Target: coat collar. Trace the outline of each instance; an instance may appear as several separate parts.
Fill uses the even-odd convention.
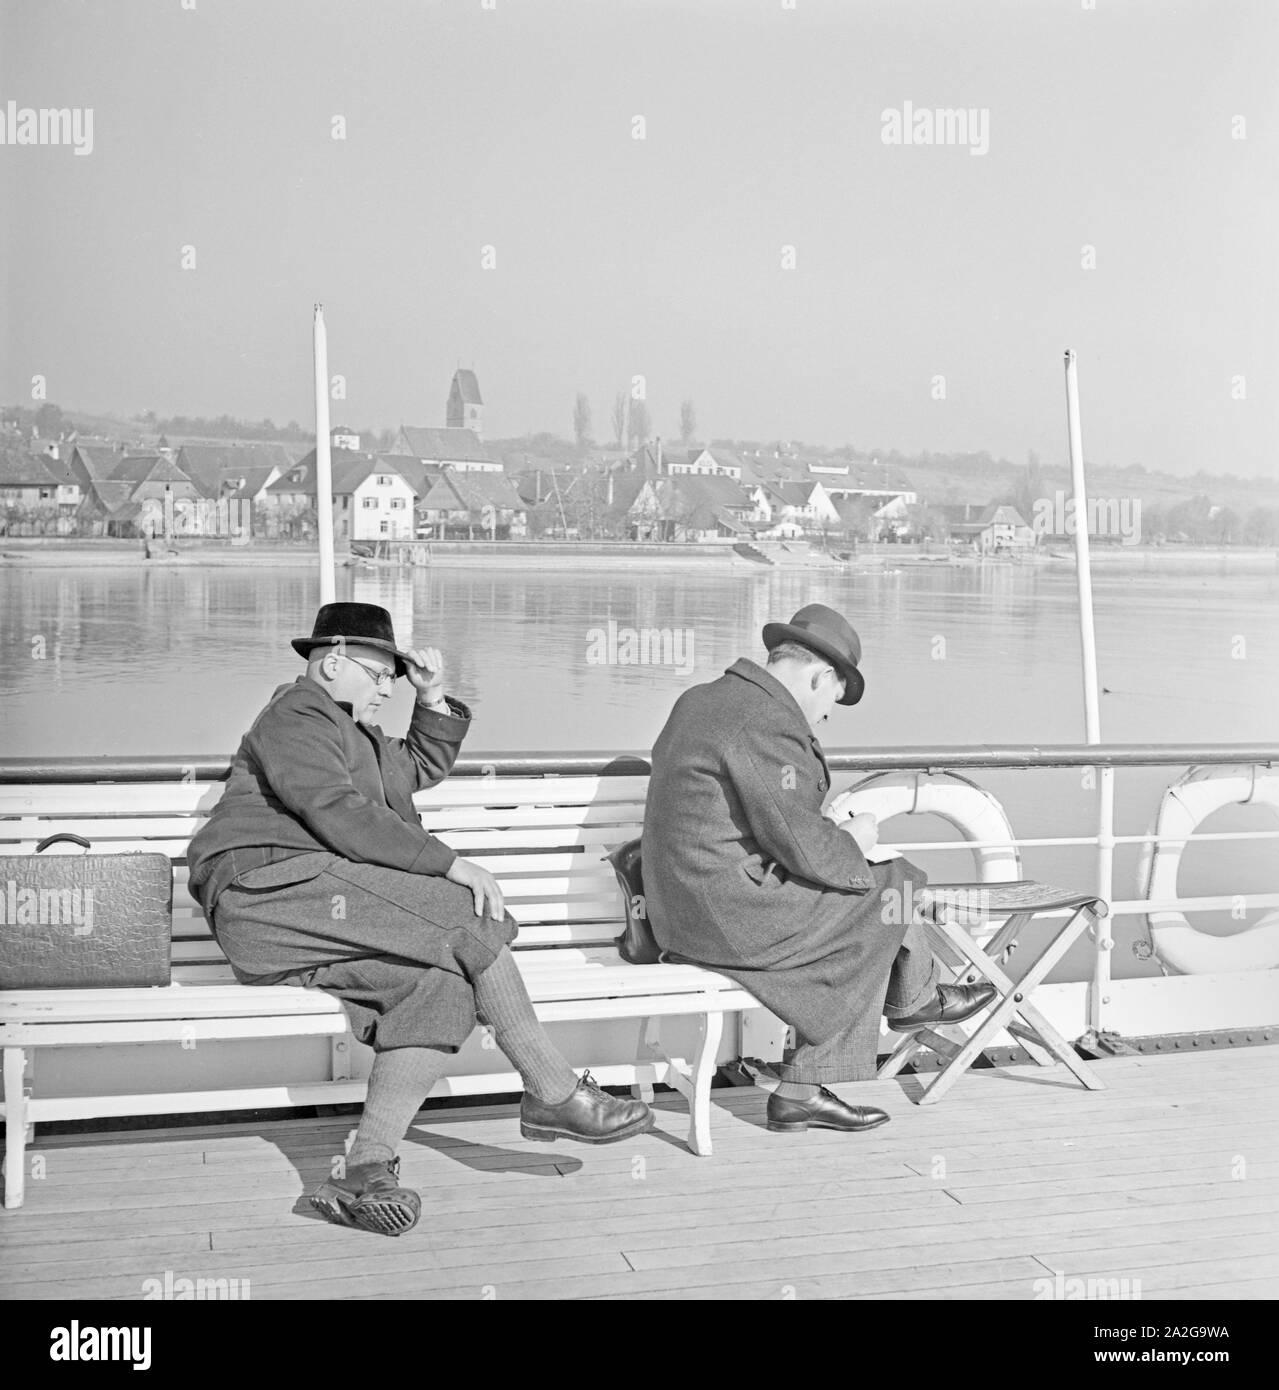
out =
[[[285,690],[300,686],[309,693],[318,693],[331,701],[354,722],[353,706],[350,702],[333,700],[327,689],[305,674],[296,677],[292,687],[281,687],[277,694],[282,694]]]
[[[726,670],[725,674],[740,677],[757,686],[774,699],[780,702],[800,723],[807,734],[811,732],[802,711],[789,690],[765,669],[749,659],[740,658]]]
[[[826,790],[830,785],[830,773],[819,741],[790,691],[764,668],[747,658],[739,658],[724,674],[739,677],[752,683],[783,705],[798,723],[822,767]]]

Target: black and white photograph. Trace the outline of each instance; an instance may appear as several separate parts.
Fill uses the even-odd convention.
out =
[[[261,1304],[402,1302],[895,1303],[891,1335],[936,1326],[943,1377],[990,1375],[1018,1344],[973,1320],[997,1304],[1067,1371],[1105,1364],[1247,1364],[1279,1264],[1279,5],[1249,0],[0,0],[0,1044],[4,1138],[0,1300],[41,1304],[9,1334],[35,1371],[67,1361],[168,1374],[249,1367],[230,1329],[282,1327]],[[379,1335],[353,1322],[329,1369]],[[257,1370],[293,1359],[272,1335]]]

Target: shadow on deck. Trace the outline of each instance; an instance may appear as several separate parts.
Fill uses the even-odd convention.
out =
[[[1063,1280],[1096,1280],[1089,1296],[1263,1299],[1279,1295],[1279,1046],[1199,1054],[1118,1058],[1095,1064],[1109,1089],[1091,1094],[1074,1085],[1063,1069],[1013,1068],[967,1073],[937,1108],[915,1107],[918,1080],[837,1086],[840,1095],[889,1109],[893,1123],[866,1134],[771,1135],[764,1127],[764,1094],[749,1088],[715,1092],[712,1158],[695,1158],[682,1144],[686,1110],[677,1096],[659,1096],[657,1131],[604,1148],[524,1142],[511,1106],[421,1112],[401,1149],[404,1180],[423,1192],[423,1222],[398,1241],[330,1226],[301,1199],[327,1173],[355,1120],[291,1121],[35,1138],[25,1207],[0,1213],[0,1298],[139,1298],[184,1280],[236,1280],[251,1298],[956,1298],[1029,1299],[1062,1296]]]

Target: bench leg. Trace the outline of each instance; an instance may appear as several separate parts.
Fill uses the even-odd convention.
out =
[[[716,1059],[723,1032],[723,1011],[704,1014],[701,1023],[699,1040],[693,1063],[691,1079],[689,1148],[698,1156],[710,1156],[712,1152],[710,1121],[711,1085],[717,1066]]]
[[[26,1111],[25,1072],[25,1049],[16,1047],[3,1048],[3,1081],[6,1127],[4,1206],[8,1209],[21,1207],[24,1198],[25,1150],[30,1134]]]
[[[638,1059],[645,1060],[655,1056],[660,1050],[660,1019],[647,1017],[639,1020],[639,1034],[636,1054]],[[647,1083],[637,1083],[631,1086],[631,1093],[634,1098],[651,1104],[654,1098],[654,1087]]]

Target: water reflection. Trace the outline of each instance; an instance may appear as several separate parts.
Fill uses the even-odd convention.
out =
[[[868,693],[859,707],[837,709],[822,735],[830,748],[909,743],[1074,741],[1083,736],[1074,573],[1068,569],[998,566],[860,574],[723,568],[707,564],[662,572],[643,567],[528,572],[458,569],[340,571],[337,596],[388,607],[399,639],[444,649],[451,688],[476,710],[470,750],[646,749],[681,690],[715,676],[741,654],[761,658],[760,628],[816,600],[844,611],[861,633]],[[274,687],[302,669],[287,642],[310,631],[317,599],[313,570],[141,568],[0,571],[0,670],[5,704],[4,750],[14,754],[228,752]],[[1272,694],[1279,671],[1274,578],[1254,575],[1161,576],[1099,574],[1095,582],[1100,671],[1112,693],[1103,698],[1103,733],[1108,741],[1273,738]],[[682,675],[668,644],[639,664],[622,661],[622,643],[601,663],[597,636],[613,630],[689,635],[693,670]],[[385,710],[384,724],[397,732],[408,713],[409,692],[402,688]]]

